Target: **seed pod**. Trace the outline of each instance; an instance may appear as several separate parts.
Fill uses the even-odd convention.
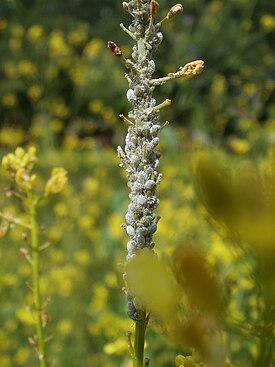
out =
[[[170,19],[176,16],[182,12],[183,10],[183,6],[181,4],[177,4],[173,6],[169,11],[167,15],[167,19]]]
[[[201,73],[204,68],[204,61],[202,60],[196,60],[186,64],[185,66],[181,67],[180,68],[179,72],[178,72],[175,74],[178,78],[187,76],[192,75],[197,75]]]

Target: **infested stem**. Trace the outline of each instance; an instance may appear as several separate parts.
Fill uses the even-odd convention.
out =
[[[155,69],[155,63],[152,57],[164,37],[159,30],[162,20],[158,25],[154,25],[159,7],[157,0],[131,0],[121,4],[135,19],[127,29],[121,22],[120,26],[130,37],[136,41],[132,49],[131,59],[125,59],[120,48],[112,41],[108,41],[108,46],[113,55],[123,61],[128,70],[125,75],[129,85],[126,97],[132,106],[127,118],[121,113],[120,117],[129,125],[125,141],[125,148],[118,147],[118,155],[120,159],[120,166],[126,168],[130,202],[125,217],[125,221],[122,225],[128,236],[126,263],[131,260],[144,250],[154,252],[153,236],[157,229],[159,219],[155,212],[159,204],[159,200],[156,195],[157,187],[160,183],[162,175],[159,171],[159,163],[160,153],[157,148],[161,131],[167,123],[161,125],[159,110],[171,104],[171,100],[167,99],[158,105],[153,97],[155,86],[164,84],[168,80],[184,77],[188,75],[196,75],[203,67],[203,62],[200,60],[187,64],[176,72],[159,79],[152,79]],[[133,367],[147,367],[150,359],[144,358],[145,333],[149,318],[146,314],[142,301],[127,286],[127,271],[124,275],[126,284],[125,291],[127,298],[128,315],[135,323],[135,336],[134,347],[132,348],[130,336],[128,334],[128,345],[133,361]],[[168,11],[165,21],[170,19],[182,12],[182,5],[176,4]]]
[[[257,359],[255,363],[255,367],[270,366],[271,366],[272,362],[272,347],[274,340],[274,308],[266,299],[265,301],[264,324],[264,326],[261,331],[260,336],[260,350]]]

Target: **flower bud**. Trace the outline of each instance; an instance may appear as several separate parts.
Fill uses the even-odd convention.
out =
[[[2,162],[2,167],[7,170],[11,172],[16,171],[21,168],[25,168],[26,170],[31,171],[34,165],[37,161],[36,152],[36,148],[32,146],[26,151],[21,147],[17,147],[14,154],[10,153],[3,157]]]
[[[67,176],[67,172],[65,169],[61,168],[54,168],[51,174],[51,178],[47,181],[45,189],[45,195],[54,194],[58,193],[64,190],[68,180]]]
[[[167,15],[167,19],[170,19],[180,14],[183,10],[183,6],[181,4],[177,4],[173,6],[169,11]]]
[[[150,10],[151,16],[154,20],[155,19],[157,15],[157,11],[158,11],[160,5],[159,4],[156,0],[151,0],[150,5]]]
[[[23,148],[21,147],[17,147],[15,151],[15,156],[19,158],[22,158],[24,156],[25,152]]]
[[[34,183],[36,179],[36,175],[29,175],[29,171],[24,168],[20,168],[16,171],[15,180],[17,184],[22,190],[27,191],[32,191],[34,187]]]
[[[129,10],[128,6],[130,5],[126,2],[122,2],[122,6],[125,11],[128,11]]]
[[[178,78],[187,76],[192,75],[197,75],[201,73],[201,72],[204,68],[204,61],[202,60],[196,60],[186,64],[184,67],[180,67],[180,68],[179,72],[176,73],[176,77],[178,77]]]
[[[114,56],[118,57],[122,57],[122,52],[120,48],[112,41],[109,41],[108,43],[108,47],[114,55]]]
[[[15,159],[14,154],[10,153],[6,155],[5,155],[2,160],[2,166],[5,170],[10,171],[10,170],[14,170],[15,166],[14,168]]]

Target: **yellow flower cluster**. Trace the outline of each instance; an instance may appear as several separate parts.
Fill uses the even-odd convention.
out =
[[[274,30],[275,28],[275,16],[271,14],[264,14],[260,19],[260,23],[263,28],[269,31]]]
[[[16,148],[15,153],[9,153],[3,157],[2,162],[2,167],[10,173],[14,178],[16,183],[20,189],[26,192],[32,192],[37,178],[36,174],[32,174],[32,170],[36,162],[37,162],[36,149],[33,145],[26,150],[21,147]],[[65,188],[68,181],[67,172],[64,168],[60,167],[56,167],[51,171],[51,176],[46,183],[45,188],[44,195],[47,196],[52,194],[56,194],[62,192]]]
[[[45,195],[60,193],[62,191],[63,191],[67,184],[68,180],[67,175],[67,171],[63,168],[58,167],[60,168],[55,168],[52,170],[50,179],[47,181],[45,191]]]
[[[32,145],[27,151],[21,147],[16,148],[15,153],[10,153],[3,157],[2,162],[2,164],[3,168],[11,172],[15,172],[19,170],[20,169],[24,169],[28,171],[31,171],[37,161],[36,152],[36,148]]]
[[[10,172],[15,177],[15,181],[20,189],[26,192],[33,190],[36,178],[36,174],[31,174],[32,169],[34,165],[37,161],[36,152],[36,148],[32,146],[27,151],[20,147],[16,149],[14,154],[10,153],[3,157],[2,162],[2,167],[6,170]]]

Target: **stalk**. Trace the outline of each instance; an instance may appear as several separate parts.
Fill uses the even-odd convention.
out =
[[[33,290],[33,295],[35,314],[35,324],[37,336],[37,341],[36,339],[38,356],[40,363],[40,367],[48,367],[46,356],[45,343],[45,338],[43,325],[42,314],[43,309],[42,304],[41,298],[40,281],[40,262],[39,239],[39,233],[37,219],[36,204],[36,200],[31,193],[29,196],[29,206],[31,229],[31,241],[32,263]]]
[[[274,340],[274,306],[271,305],[269,299],[268,301],[265,296],[265,308],[263,316],[264,320],[264,324],[261,330],[260,335],[260,349],[259,354],[255,363],[255,367],[272,367],[272,360],[273,352],[272,347]]]
[[[142,314],[141,320],[136,322],[135,325],[135,342],[134,347],[135,353],[135,357],[133,365],[135,367],[144,367],[144,345],[145,341],[146,323],[146,315],[147,314],[143,313]]]
[[[36,195],[36,180],[37,176],[33,173],[33,169],[37,161],[36,151],[35,147],[31,146],[26,150],[21,147],[17,147],[14,153],[10,153],[3,157],[2,162],[2,167],[10,173],[11,177],[15,182],[16,187],[9,191],[9,196],[13,195],[22,201],[24,208],[24,213],[26,213],[29,219],[27,223],[16,217],[7,213],[0,213],[0,218],[4,219],[4,226],[1,232],[7,231],[11,224],[17,225],[28,230],[30,237],[25,232],[21,238],[29,243],[31,254],[28,249],[23,247],[19,248],[21,253],[32,267],[32,285],[31,289],[33,298],[34,317],[36,333],[35,336],[27,338],[31,345],[35,350],[38,356],[40,367],[48,367],[49,363],[46,356],[46,343],[50,338],[45,339],[44,329],[47,320],[45,307],[42,303],[40,284],[40,252],[50,246],[49,241],[40,246],[39,239],[39,232],[37,212],[37,206],[41,199],[53,194],[57,194],[65,189],[67,182],[67,173],[62,167],[57,167],[52,170],[51,175],[44,187],[42,193]]]

